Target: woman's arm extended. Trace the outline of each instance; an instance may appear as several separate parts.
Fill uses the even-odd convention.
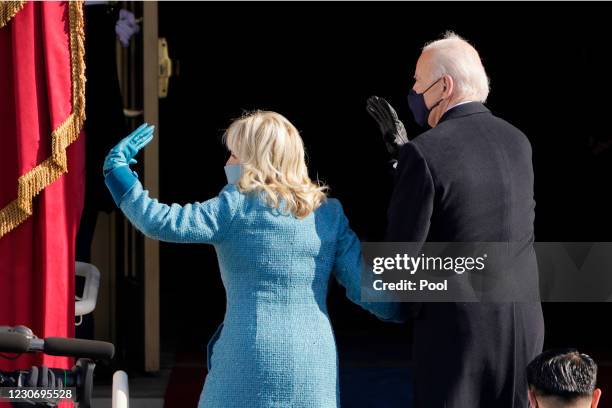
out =
[[[234,185],[228,184],[223,188],[218,196],[204,202],[198,202],[182,206],[177,204],[168,205],[160,203],[155,199],[150,198],[148,191],[143,188],[136,175],[129,167],[136,153],[152,139],[152,127],[143,127],[143,125],[113,148],[107,157],[104,167],[105,182],[111,193],[116,203],[134,226],[146,235],[154,239],[171,242],[196,243],[209,243],[214,244],[221,241],[229,228],[237,210],[241,195]]]
[[[361,277],[362,271],[365,271],[365,264],[362,257],[361,245],[358,238],[351,228],[339,202],[338,201],[339,215],[339,222],[334,270],[336,278],[340,284],[346,288],[346,295],[353,302],[377,316],[380,320],[399,323],[405,322],[407,320],[403,313],[402,303],[396,302],[366,302],[361,300]]]

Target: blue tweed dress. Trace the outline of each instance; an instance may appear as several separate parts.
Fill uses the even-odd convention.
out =
[[[302,220],[270,208],[256,193],[242,194],[234,184],[227,184],[216,197],[201,203],[164,205],[151,197],[138,181],[119,201],[120,208],[134,225],[147,236],[161,241],[211,244],[215,246],[227,300],[224,321],[209,343],[209,370],[199,401],[198,408],[289,408],[335,408],[340,406],[337,350],[326,304],[329,281],[332,275],[344,286],[350,299],[383,320],[401,321],[398,304],[377,302],[368,303],[360,302],[360,275],[363,265],[359,240],[351,229],[339,201],[331,198]]]

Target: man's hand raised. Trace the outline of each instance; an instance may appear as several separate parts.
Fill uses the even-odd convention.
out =
[[[409,141],[406,130],[403,124],[399,119],[395,110],[385,99],[375,96],[371,96],[367,101],[367,111],[376,121],[382,134],[386,146],[393,159],[397,159],[399,151],[399,147]]]

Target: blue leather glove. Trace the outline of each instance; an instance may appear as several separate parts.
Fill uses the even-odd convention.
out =
[[[105,177],[115,168],[119,166],[128,166],[137,162],[133,158],[143,147],[153,139],[154,126],[144,123],[129,135],[120,141],[116,146],[111,149],[104,162],[103,173]]]
[[[104,162],[103,171],[105,182],[111,193],[116,204],[119,205],[122,197],[138,182],[137,174],[130,169],[128,165],[136,163],[134,156],[147,144],[152,140],[155,127],[144,123],[129,135],[120,141],[116,146],[111,149]]]

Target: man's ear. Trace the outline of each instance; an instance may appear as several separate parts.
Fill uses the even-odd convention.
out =
[[[443,84],[443,92],[445,96],[450,96],[452,93],[454,89],[454,82],[451,76],[449,75],[444,75],[442,80]]]
[[[601,389],[597,388],[596,388],[593,393],[591,408],[597,408],[602,392]]]
[[[534,390],[530,387],[528,391],[529,407],[532,408],[538,408],[538,404],[536,398]]]

